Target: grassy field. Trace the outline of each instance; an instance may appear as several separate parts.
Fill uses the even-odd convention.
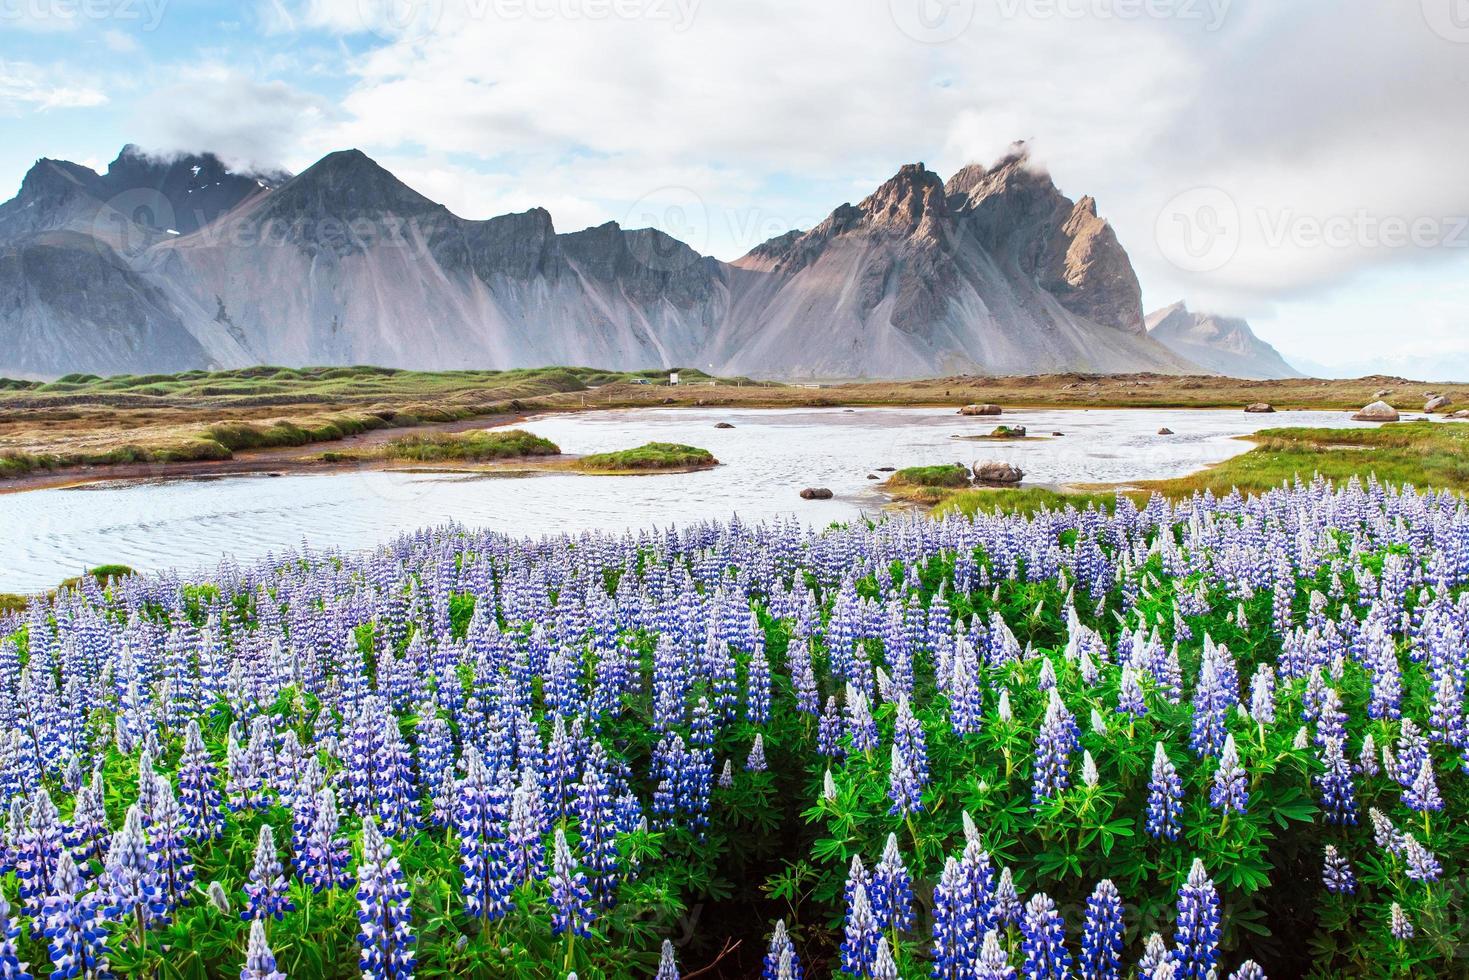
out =
[[[1065,490],[1032,487],[945,490],[929,484],[913,492],[895,491],[895,499],[933,505],[936,517],[954,511],[970,515],[980,511],[1018,511],[1030,513],[1045,507],[1111,505],[1119,491],[1141,502],[1154,492],[1175,499],[1206,491],[1222,496],[1236,490],[1250,494],[1268,491],[1297,478],[1306,481],[1317,475],[1337,483],[1374,476],[1385,484],[1469,492],[1469,424],[1408,422],[1358,429],[1282,428],[1264,430],[1249,438],[1256,444],[1251,450],[1198,473],[1176,479],[1135,482],[1120,488],[1096,484]]]
[[[383,456],[389,459],[425,462],[452,461],[488,461],[505,459],[558,455],[562,452],[554,442],[519,429],[505,430],[474,430],[462,433],[415,433],[392,439],[382,449]]]
[[[592,410],[671,405],[710,407],[958,406],[988,400],[1008,407],[1228,407],[1264,401],[1280,408],[1355,409],[1387,390],[1386,400],[1406,411],[1420,411],[1428,393],[1447,393],[1460,405],[1469,404],[1469,385],[1443,385],[1377,376],[1345,381],[1294,380],[1265,382],[1206,377],[1063,375],[996,378],[974,376],[824,385],[784,385],[738,378],[716,379],[696,370],[682,369],[680,386],[668,387],[664,371],[624,372],[562,367],[497,371],[422,372],[369,367],[305,368],[258,367],[229,371],[107,377],[74,374],[46,383],[0,379],[0,478],[97,466],[143,464],[165,470],[177,463],[220,464],[246,452],[288,457],[303,447],[339,442],[379,446],[394,438],[393,430],[539,412]]]

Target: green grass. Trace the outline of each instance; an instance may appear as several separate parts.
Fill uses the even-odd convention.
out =
[[[1309,481],[1315,474],[1336,482],[1373,476],[1386,484],[1469,491],[1469,425],[1458,423],[1403,422],[1372,428],[1334,429],[1312,428],[1283,428],[1263,430],[1250,438],[1257,444],[1252,450],[1191,476],[1170,480],[1138,483],[1140,487],[1177,497],[1205,490],[1220,494],[1235,489],[1251,493],[1267,491],[1296,478]]]
[[[717,465],[718,461],[708,450],[681,444],[651,442],[633,449],[588,455],[577,461],[576,468],[584,470],[598,472],[633,472],[683,469]]]
[[[519,429],[506,430],[478,430],[460,433],[425,433],[411,434],[391,440],[384,448],[383,453],[387,458],[420,461],[478,461],[556,455],[560,454],[560,448],[551,441]]]
[[[971,474],[969,468],[959,464],[942,464],[928,466],[910,467],[899,470],[890,477],[888,482],[893,486],[912,487],[932,487],[952,489],[968,487],[971,482]]]
[[[1017,513],[1032,515],[1044,509],[1055,511],[1071,506],[1083,510],[1090,506],[1109,511],[1115,507],[1116,493],[1067,493],[1041,488],[996,488],[992,489],[970,489],[947,494],[934,509],[933,516],[940,517],[956,512],[971,517],[978,513]]]

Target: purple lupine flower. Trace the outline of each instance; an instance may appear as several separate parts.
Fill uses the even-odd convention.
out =
[[[1063,703],[1057,691],[1053,688],[1049,692],[1048,706],[1036,740],[1032,796],[1036,803],[1053,798],[1070,786],[1070,757],[1076,748],[1076,731],[1074,719]]]
[[[904,931],[911,927],[914,917],[912,905],[913,899],[911,876],[903,862],[895,834],[889,833],[881,859],[874,867],[869,888],[869,896],[874,915],[880,929]]]
[[[1123,666],[1116,713],[1129,715],[1135,718],[1141,718],[1148,712],[1137,670],[1130,666]]]
[[[843,753],[841,742],[843,724],[835,696],[829,696],[823,713],[818,724],[818,752],[829,758],[840,758]]]
[[[94,772],[91,783],[82,786],[76,791],[72,819],[65,833],[65,842],[71,850],[80,867],[85,867],[89,861],[104,861],[111,834],[105,810],[100,772]]]
[[[886,936],[879,936],[873,961],[871,974],[872,980],[899,980],[898,969]]]
[[[1406,870],[1407,877],[1411,880],[1427,883],[1438,880],[1442,872],[1442,867],[1433,853],[1417,841],[1412,833],[1404,833],[1404,857],[1407,865]]]
[[[1045,893],[1036,893],[1028,902],[1021,923],[1024,957],[1023,968],[1028,980],[1068,980],[1072,967],[1072,958],[1065,946],[1065,925],[1053,901]]]
[[[765,958],[763,962],[762,980],[801,980],[802,972],[797,958],[794,944],[782,919],[778,921],[772,934]]]
[[[254,852],[253,865],[243,889],[247,897],[246,904],[240,916],[245,920],[269,916],[279,921],[287,911],[293,910],[294,906],[287,893],[287,886],[272,827],[262,823]]]
[[[745,769],[750,772],[763,772],[767,770],[763,738],[763,734],[757,732],[747,758]]]
[[[859,881],[852,888],[845,921],[844,938],[840,951],[843,971],[855,977],[872,977],[880,929],[871,907],[866,883]]]
[[[1262,968],[1253,960],[1245,960],[1236,971],[1231,974],[1229,980],[1269,980]]]
[[[1120,895],[1110,879],[1098,883],[1087,902],[1080,961],[1080,970],[1083,980],[1118,980],[1121,976],[1121,955],[1124,943],[1123,908]]]
[[[1023,910],[1010,868],[1004,867],[1001,871],[995,890],[993,907],[996,922],[1005,926],[1015,926],[1019,924]]]
[[[1356,877],[1351,865],[1345,856],[1341,855],[1334,845],[1326,845],[1323,866],[1323,883],[1328,892],[1335,894],[1353,894],[1356,890]]]
[[[1209,877],[1201,860],[1196,857],[1184,884],[1180,889],[1177,901],[1176,952],[1180,980],[1207,980],[1218,961],[1220,936],[1219,899],[1214,883]]]
[[[32,980],[31,975],[28,971],[29,964],[19,960],[16,941],[20,935],[21,930],[19,924],[12,918],[10,906],[3,893],[0,891],[0,978],[7,980]]]
[[[1443,809],[1444,803],[1438,788],[1431,761],[1425,754],[1415,776],[1404,790],[1402,797],[1403,803],[1410,809],[1421,812],[1439,811]]]
[[[1151,836],[1172,841],[1177,839],[1179,833],[1183,790],[1182,782],[1162,743],[1156,742],[1149,789],[1146,829]]]
[[[215,839],[223,832],[223,816],[221,812],[221,798],[217,781],[217,770],[206,749],[197,719],[191,719],[185,734],[185,743],[178,770],[180,807],[187,838],[201,842]]]
[[[358,886],[360,969],[364,980],[411,980],[415,961],[411,920],[411,896],[398,861],[374,819],[368,819],[363,823],[362,856],[358,866]]]
[[[14,865],[19,885],[18,891],[23,912],[31,918],[34,931],[41,918],[42,899],[54,892],[51,876],[58,866],[58,859],[64,848],[63,832],[58,813],[46,789],[39,786],[32,797],[23,824],[16,833]]]
[[[654,980],[679,980],[680,975],[677,965],[672,942],[666,938],[661,945],[659,966],[655,974]]]
[[[430,808],[429,822],[436,827],[449,827],[454,801],[455,780],[454,775],[454,748],[452,734],[448,721],[434,713],[432,707],[427,707],[428,717],[419,724],[417,732],[419,773],[423,791]]]
[[[906,818],[912,813],[923,809],[922,796],[922,788],[916,775],[896,743],[891,750],[891,764],[889,786],[890,814]]]
[[[184,902],[195,877],[193,859],[186,837],[186,831],[179,803],[167,778],[156,776],[158,786],[152,825],[149,834],[149,845],[154,857],[158,874],[161,900],[166,910],[173,910]]]
[[[533,772],[528,768],[522,772],[521,782],[512,793],[506,832],[508,877],[514,886],[539,876],[544,863],[543,822],[541,811],[541,795]]]
[[[1316,777],[1322,795],[1322,809],[1328,822],[1339,825],[1355,825],[1357,821],[1357,808],[1350,766],[1342,751],[1342,741],[1335,737],[1329,737],[1325,739],[1322,755],[1323,772]]]
[[[297,865],[302,882],[311,887],[314,893],[347,886],[349,879],[347,873],[351,850],[349,840],[339,833],[340,819],[335,794],[330,788],[324,788],[317,794],[314,805],[311,825],[297,858]]]
[[[99,887],[105,890],[108,916],[114,921],[123,922],[131,919],[136,925],[139,937],[155,923],[166,921],[165,906],[155,856],[149,846],[142,823],[140,804],[134,804],[127,812],[123,826],[113,838],[105,863],[103,880]]]
[[[252,921],[250,928],[245,966],[240,975],[240,980],[286,980],[286,975],[277,970],[275,957],[267,941],[264,920],[258,918]]]
[[[894,745],[902,751],[904,757],[912,768],[921,787],[927,785],[930,775],[927,751],[927,739],[922,723],[913,713],[907,695],[903,694],[899,699],[894,721]]]
[[[76,864],[69,851],[61,850],[49,880],[49,890],[44,899],[38,920],[48,944],[49,956],[54,966],[53,976],[67,977],[98,978],[108,975],[108,968],[106,939],[108,934],[101,913],[99,897],[95,891],[84,892]]]
[[[569,932],[577,936],[586,937],[590,935],[590,924],[596,914],[591,908],[585,876],[576,866],[563,831],[558,827],[554,834],[552,873],[550,879],[550,902],[552,909],[552,930],[557,936]]]
[[[934,892],[933,953],[932,975],[938,980],[967,980],[972,975],[978,942],[976,917],[969,899],[967,881],[958,861],[951,856],[947,859]]]
[[[1137,971],[1139,980],[1173,980],[1177,964],[1173,954],[1160,934],[1155,932],[1149,935],[1144,944],[1144,952],[1138,963]]]
[[[1391,935],[1400,941],[1405,941],[1413,938],[1415,934],[1413,924],[1407,917],[1399,903],[1393,902],[1390,907],[1389,924]]]
[[[458,785],[453,823],[460,837],[460,865],[464,880],[462,890],[467,912],[486,921],[497,920],[509,910],[511,894],[517,882],[510,876],[507,861],[506,825],[508,816],[504,790],[486,768],[480,753],[471,747],[466,753],[466,774]]]
[[[1220,749],[1227,731],[1226,725],[1232,696],[1219,678],[1214,658],[1206,654],[1193,702],[1193,718],[1189,745],[1200,758],[1217,753]],[[1212,646],[1206,642],[1206,650],[1212,650]]]
[[[999,933],[990,929],[985,935],[974,974],[974,980],[1015,980],[1017,975],[1014,967],[1010,964],[1008,955],[1000,942]]]
[[[867,695],[864,691],[849,683],[846,689],[846,730],[853,752],[868,753],[877,747],[879,739],[876,723],[872,716]]]
[[[1226,815],[1230,812],[1246,813],[1250,794],[1246,785],[1246,774],[1240,763],[1238,754],[1232,734],[1226,736],[1218,767],[1215,774],[1210,796],[1210,805],[1215,809],[1224,811]]]
[[[601,908],[611,908],[615,901],[617,882],[616,814],[609,776],[610,762],[601,742],[593,742],[589,751],[580,786],[574,804],[591,893]]]

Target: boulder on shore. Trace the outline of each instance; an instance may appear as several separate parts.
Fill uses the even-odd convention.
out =
[[[1247,413],[1263,414],[1276,412],[1273,406],[1268,403],[1262,402],[1256,402],[1246,406],[1244,410]]]
[[[964,416],[997,416],[1002,414],[1002,410],[1001,406],[991,403],[984,403],[982,404],[973,404],[967,405],[958,410],[958,414]]]
[[[1446,395],[1436,395],[1427,401],[1424,407],[1424,412],[1434,412],[1448,410],[1453,404],[1452,399]]]
[[[1011,484],[1018,483],[1022,480],[1024,475],[1023,470],[1007,462],[997,461],[976,461],[972,467],[975,480],[982,483],[992,483]]]
[[[1451,413],[1448,417],[1452,419],[1469,419],[1469,409],[1461,409]]]
[[[825,500],[832,499],[833,493],[829,488],[814,488],[808,487],[800,491],[800,495],[801,499],[810,500]]]
[[[1398,411],[1386,402],[1378,400],[1368,405],[1352,416],[1353,420],[1376,422],[1397,422],[1400,417]]]

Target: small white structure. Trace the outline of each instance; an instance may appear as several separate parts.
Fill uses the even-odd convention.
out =
[[[675,386],[679,385],[679,373],[676,369],[669,372],[669,383],[671,386]]]

